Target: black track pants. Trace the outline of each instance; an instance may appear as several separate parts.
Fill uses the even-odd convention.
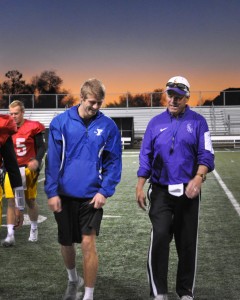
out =
[[[188,295],[193,296],[197,255],[197,247],[198,225],[199,210],[200,196],[193,199],[189,199],[184,195],[180,197],[176,197],[169,194],[167,188],[152,185],[152,190],[149,194],[150,202],[150,207],[149,216],[152,223],[152,228],[148,259],[148,272],[150,287],[150,295],[155,296],[158,294],[166,294],[168,291],[168,286],[167,281],[169,256],[170,242],[174,236],[178,257],[178,265],[176,283],[176,291],[179,296]]]

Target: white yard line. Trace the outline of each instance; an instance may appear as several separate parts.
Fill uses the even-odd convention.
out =
[[[224,191],[232,205],[240,217],[240,206],[236,199],[235,198],[230,190],[228,189],[226,185],[223,181],[215,169],[213,172],[213,173],[215,177]]]

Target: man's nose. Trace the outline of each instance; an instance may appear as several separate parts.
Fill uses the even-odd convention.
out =
[[[98,109],[100,106],[100,104],[98,103],[94,103],[92,107],[95,109]]]

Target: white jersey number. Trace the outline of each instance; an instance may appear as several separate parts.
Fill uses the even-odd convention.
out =
[[[24,138],[17,138],[16,141],[16,150],[17,148],[16,152],[17,156],[22,156],[26,155],[27,151],[27,149],[25,143],[26,139]]]

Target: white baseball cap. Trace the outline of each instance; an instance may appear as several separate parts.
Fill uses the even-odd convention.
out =
[[[189,96],[190,94],[190,85],[186,78],[185,78],[181,76],[173,76],[175,77],[170,78],[167,83],[166,86],[167,87],[166,90],[167,91],[171,90],[181,95]]]

